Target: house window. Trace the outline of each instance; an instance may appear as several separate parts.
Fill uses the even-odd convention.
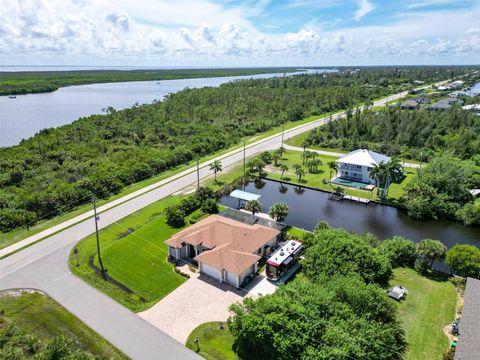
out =
[[[367,167],[367,171],[369,172],[373,169],[371,167]]]
[[[361,166],[360,165],[356,165],[357,170],[358,169],[361,169]]]

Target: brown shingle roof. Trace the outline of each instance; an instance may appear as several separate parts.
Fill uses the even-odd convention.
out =
[[[173,236],[165,242],[168,245],[177,248],[182,248],[185,244],[200,245],[209,249],[203,252],[194,259],[203,262],[220,270],[224,269],[239,274],[257,261],[261,257],[252,254],[263,246],[269,241],[281,232],[277,230],[257,224],[249,225],[228,218],[217,215],[212,215],[183,230]]]

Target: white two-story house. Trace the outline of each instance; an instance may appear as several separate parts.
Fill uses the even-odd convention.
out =
[[[373,184],[376,182],[369,175],[374,166],[380,164],[381,162],[388,163],[391,159],[390,157],[367,149],[358,149],[336,160],[337,164],[337,177],[342,179],[351,180],[364,183]]]

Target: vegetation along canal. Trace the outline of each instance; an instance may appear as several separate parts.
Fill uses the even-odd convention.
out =
[[[401,211],[394,207],[372,203],[365,205],[346,200],[340,201],[329,200],[329,193],[263,179],[259,182],[249,182],[246,186],[246,191],[261,195],[260,201],[263,207],[262,212],[267,212],[271,205],[277,202],[285,202],[289,208],[289,214],[285,221],[286,224],[308,230],[312,230],[319,221],[325,220],[333,227],[340,227],[358,233],[371,233],[382,240],[397,235],[403,236],[417,242],[426,238],[441,240],[449,249],[456,244],[472,244],[480,247],[480,228],[464,226],[459,222],[446,220],[428,221],[419,221],[411,218]],[[221,204],[234,208],[239,204],[234,199],[227,196],[221,199]]]

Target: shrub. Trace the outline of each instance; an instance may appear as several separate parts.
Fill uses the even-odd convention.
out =
[[[416,256],[416,246],[414,242],[403,237],[399,236],[392,237],[394,238],[384,240],[379,246],[379,251],[387,257],[390,261],[393,267],[400,267],[404,266],[409,267],[413,267],[415,262]]]
[[[185,224],[185,218],[186,214],[185,213],[179,206],[175,205],[174,206],[170,206],[165,209],[166,221],[167,224],[173,227],[180,228],[178,227],[183,227]]]
[[[456,245],[448,250],[446,256],[445,263],[452,268],[455,274],[465,277],[477,277],[480,272],[480,250],[476,246],[470,245]]]
[[[202,204],[201,208],[204,213],[211,214],[215,214],[219,212],[219,207],[217,202],[213,199],[206,199]]]
[[[312,244],[305,250],[305,258],[302,263],[306,275],[309,279],[314,280],[320,277],[324,274],[328,276],[357,274],[368,283],[374,282],[381,284],[386,284],[392,275],[392,271],[390,263],[388,259],[365,241],[361,236],[349,233],[342,229],[325,229],[314,234],[313,239],[308,241]]]

